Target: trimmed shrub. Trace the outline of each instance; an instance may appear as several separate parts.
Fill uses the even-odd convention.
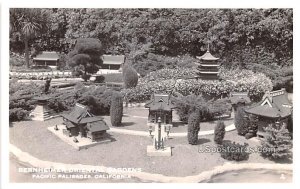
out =
[[[84,81],[88,81],[90,79],[91,75],[89,74],[82,74],[81,77]]]
[[[202,110],[201,115],[201,119],[205,118],[203,117],[208,117],[208,111],[209,113],[208,106],[208,105],[204,98],[202,96],[192,95],[187,95],[189,96],[184,96],[176,98],[174,101],[177,113],[179,116],[181,121],[187,123],[189,118],[192,113],[196,111],[200,113],[200,109]]]
[[[12,108],[14,109],[9,109],[9,121],[11,122],[15,121],[19,121],[23,120],[29,116],[30,111],[25,110],[21,108]]]
[[[127,64],[123,66],[123,77],[125,88],[132,88],[137,86],[138,82],[138,76],[136,70],[129,65],[127,65]]]
[[[221,147],[223,149],[219,152],[221,153],[221,157],[227,160],[234,161],[239,161],[248,160],[249,156],[249,152],[247,152],[248,143],[244,143],[244,145],[237,143],[233,142],[225,142],[227,143],[223,143]]]
[[[10,66],[15,66],[19,67],[25,65],[25,59],[21,59],[16,57],[10,57],[9,62]]]
[[[246,121],[248,121],[248,130],[246,135],[245,136],[246,139],[249,139],[255,136],[256,136],[258,129],[258,117],[254,115],[250,115],[248,120],[247,118]]]
[[[238,134],[244,136],[247,132],[248,134],[248,129],[249,123],[246,118],[245,119],[246,114],[243,107],[238,107],[235,115],[234,122],[235,126],[237,130]]]
[[[97,76],[96,75],[94,82],[97,83],[103,83],[105,80],[106,79],[105,76],[101,75]]]
[[[222,144],[225,134],[225,125],[223,121],[218,121],[215,127],[214,132],[214,140],[216,144]]]
[[[221,99],[213,100],[209,101],[209,112],[212,118],[214,118],[216,116],[220,116],[224,114],[228,114],[231,115],[232,110],[232,106],[230,101],[229,98],[223,98]]]
[[[112,95],[114,91],[110,90],[108,90],[104,87],[100,87],[98,86],[92,85],[88,88],[87,88],[81,83],[77,83],[72,91],[55,91],[52,95],[53,98],[50,99],[48,104],[50,108],[54,109],[57,112],[61,112],[63,111],[72,109],[77,102],[82,104],[88,107],[90,112],[95,115],[109,115],[110,110],[110,106]]]
[[[215,116],[218,116],[223,114],[231,110],[231,104],[225,99],[211,100],[207,100],[201,95],[196,95],[192,94],[192,95],[185,96],[181,96],[177,97],[173,100],[176,107],[176,110],[179,116],[181,121],[186,122],[187,122],[189,115],[193,112],[197,110],[200,114],[201,120],[199,121],[208,121],[213,120]]]
[[[278,90],[282,88],[286,88],[288,92],[292,92],[293,90],[293,82],[292,84],[293,78],[293,66],[286,66],[282,67],[271,65],[266,66],[261,64],[250,64],[246,66],[254,72],[257,73],[259,72],[264,74],[271,79],[273,86],[273,90]]]
[[[272,81],[263,74],[259,73],[254,73],[249,70],[241,70],[237,69],[233,70],[227,70],[222,67],[220,75],[220,80],[209,80],[193,79],[196,70],[188,68],[178,68],[176,69],[162,69],[155,72],[152,72],[143,78],[140,79],[138,84],[136,87],[126,91],[128,98],[129,102],[140,102],[143,100],[149,100],[152,93],[160,93],[166,91],[170,91],[177,92],[181,94],[186,96],[192,94],[200,95],[199,94],[205,95],[216,98],[223,97],[227,96],[234,88],[236,92],[244,92],[248,91],[250,98],[254,101],[259,101],[265,92],[269,90],[270,92],[272,89]]]
[[[123,111],[123,96],[119,93],[115,92],[113,95],[111,100],[110,113],[111,122],[112,126],[120,126],[122,121]]]
[[[193,113],[189,116],[188,123],[188,136],[187,134],[188,142],[189,144],[196,145],[198,142],[198,134],[200,130],[200,120],[199,113],[193,112],[195,113]]]
[[[34,107],[33,101],[32,98],[35,94],[37,95],[41,94],[43,87],[42,85],[38,85],[35,83],[31,82],[28,84],[21,83],[17,82],[18,81],[14,79],[10,81],[9,86],[9,120],[12,121],[20,121],[26,118]]]
[[[276,126],[277,128],[274,127],[274,125],[269,125],[269,126],[265,128],[266,132],[265,140],[262,140],[261,146],[262,146],[261,154],[262,156],[273,160],[291,158],[292,156],[291,147],[292,149],[292,141],[290,135],[290,134],[286,128],[281,125],[283,124],[280,124]]]

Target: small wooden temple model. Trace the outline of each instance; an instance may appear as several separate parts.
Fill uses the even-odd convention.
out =
[[[101,67],[101,69],[118,70],[121,68],[122,64],[124,64],[125,60],[125,56],[123,55],[103,55],[102,57],[103,63]]]
[[[218,62],[219,58],[214,57],[209,51],[209,46],[207,52],[203,55],[199,57],[196,57],[201,61],[196,63],[199,65],[197,69],[198,71],[198,75],[197,77],[204,80],[216,80],[218,79],[219,69],[220,64]]]
[[[258,128],[257,135],[260,137],[264,137],[265,133],[265,132],[264,128],[270,125],[275,125],[276,121],[278,124],[278,122],[282,123],[282,126],[287,127],[288,121],[289,116],[291,116],[292,110],[292,104],[289,100],[285,89],[281,89],[276,91],[268,92],[263,96],[262,101],[250,108],[245,110],[245,112],[251,115],[257,116],[258,120]]]
[[[67,114],[62,114],[63,119],[64,121],[65,129],[63,129],[63,133],[68,136],[72,137],[73,136],[77,136],[89,138],[93,141],[99,140],[103,138],[106,134],[106,130],[110,130],[103,118],[98,116],[95,116],[88,111],[87,107],[78,103],[77,103],[71,112]]]
[[[251,101],[248,95],[248,92],[233,92],[231,93],[230,94],[229,99],[230,99],[232,106],[234,110],[235,111],[236,111],[238,107],[243,106],[249,105],[251,102]]]
[[[35,66],[49,66],[55,68],[58,66],[59,59],[59,55],[55,52],[51,52],[43,51],[42,53],[37,55],[37,56],[33,58],[33,62]]]
[[[159,116],[160,118],[161,124],[164,125],[172,124],[172,111],[175,107],[172,103],[170,99],[170,95],[166,94],[153,94],[152,99],[148,102],[145,105],[145,107],[149,109],[148,122],[148,124],[156,124],[158,120]]]

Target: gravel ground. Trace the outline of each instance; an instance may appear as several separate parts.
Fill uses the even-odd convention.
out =
[[[124,108],[123,113],[124,111],[124,115],[122,121],[123,125],[119,128],[131,130],[144,131],[148,131],[147,122],[148,113],[148,109],[142,108]],[[179,119],[178,115],[174,111],[173,114],[173,127],[170,132],[176,133],[183,132],[187,132],[187,124],[182,123]],[[203,131],[214,130],[215,124],[216,126],[217,121],[211,121],[209,122],[201,122],[200,125],[200,131]],[[233,122],[233,118],[227,118],[229,119],[224,119],[224,122],[226,126],[231,125]],[[110,122],[110,117],[108,116],[104,116],[105,120],[111,127]]]
[[[146,154],[146,146],[152,144],[151,138],[147,137],[133,136],[118,134],[111,134],[115,141],[107,144],[103,144],[84,150],[78,151],[69,145],[63,142],[46,129],[47,127],[61,123],[62,118],[57,118],[45,122],[29,121],[12,123],[10,129],[10,142],[22,150],[42,160],[66,163],[76,163],[96,165],[101,165],[109,167],[113,167],[142,168],[142,171],[153,173],[158,173],[170,176],[184,176],[193,175],[204,171],[209,170],[218,165],[221,165],[227,161],[220,157],[220,153],[201,153],[197,150],[206,148],[206,146],[210,146],[214,147],[213,139],[212,135],[200,137],[198,145],[191,145],[187,144],[187,139],[184,137],[169,139],[166,144],[173,148],[171,157],[148,157]],[[247,140],[243,137],[237,135],[236,131],[226,132],[225,140],[228,140],[242,143],[246,142],[253,147],[259,144],[257,140]],[[264,159],[258,154],[250,154],[249,162],[261,163],[263,162],[272,163],[271,161]]]

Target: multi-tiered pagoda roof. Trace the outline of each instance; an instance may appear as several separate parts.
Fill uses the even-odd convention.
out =
[[[208,79],[213,80],[218,79],[219,69],[220,64],[218,62],[219,58],[214,57],[209,51],[208,49],[207,52],[201,56],[199,57],[197,57],[200,61],[201,62],[197,63],[199,65],[197,69],[198,69],[199,73],[198,71],[199,78],[204,79]]]

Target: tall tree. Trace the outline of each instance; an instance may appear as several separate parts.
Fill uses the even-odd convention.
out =
[[[10,9],[10,31],[11,35],[16,35],[20,36],[21,40],[23,40],[25,48],[25,61],[28,68],[29,66],[29,43],[31,39],[35,37],[47,27],[47,19],[50,17],[41,9],[36,9],[16,8],[12,8],[14,9]]]
[[[89,73],[96,73],[99,69],[102,63],[101,57],[103,53],[101,42],[97,39],[89,38],[81,38],[76,40],[76,43],[73,50],[69,53],[69,58],[67,63],[72,69],[73,67],[73,72],[76,72],[83,77],[83,78],[86,82],[88,78],[87,75]]]

